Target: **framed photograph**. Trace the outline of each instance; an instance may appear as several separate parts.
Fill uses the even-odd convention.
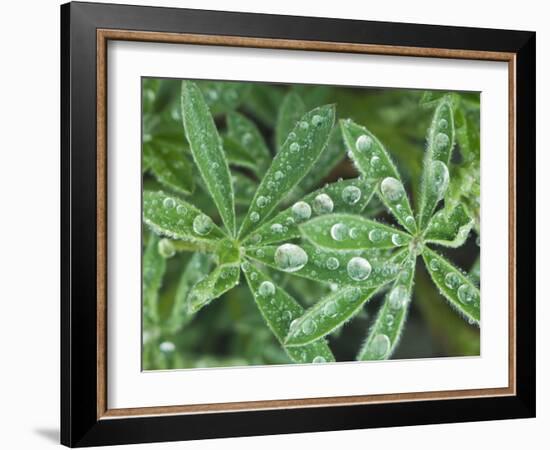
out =
[[[531,417],[535,416],[535,232],[535,33],[530,32],[71,2],[61,7],[62,100],[62,194],[61,441],[70,447]]]

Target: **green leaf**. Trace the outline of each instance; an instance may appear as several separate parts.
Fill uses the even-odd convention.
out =
[[[180,88],[180,84],[179,80],[173,79],[160,79],[159,82],[159,86],[158,90],[155,95],[153,106],[153,112],[158,113],[162,111],[168,107],[177,97]]]
[[[427,225],[430,218],[439,201],[443,199],[449,184],[449,165],[454,143],[454,121],[452,107],[448,100],[445,97],[440,103],[436,109],[433,116],[427,139],[427,148],[425,154],[423,165],[423,174],[421,182],[419,201],[420,208],[417,220],[419,225],[420,229],[424,230]]]
[[[356,124],[350,120],[342,120],[340,121],[343,138],[349,152],[358,169],[367,179],[379,182],[378,193],[380,198],[401,225],[411,233],[415,233],[417,228],[408,197],[399,174],[388,153],[380,141],[366,128]]]
[[[325,340],[319,340],[313,344],[297,347],[287,348],[283,343],[292,322],[303,314],[304,310],[297,301],[281,288],[275,285],[269,277],[255,268],[248,262],[243,262],[242,268],[255,301],[265,321],[277,339],[294,362],[300,363],[323,362],[331,362],[335,360]]]
[[[427,268],[435,284],[453,307],[463,315],[469,322],[479,324],[480,318],[480,294],[479,290],[469,278],[447,260],[431,250],[426,248],[423,253],[423,257]]]
[[[217,207],[223,222],[230,234],[234,235],[236,226],[235,217],[233,188],[228,165],[219,135],[207,105],[197,85],[191,82],[182,81],[181,103],[183,120],[186,135],[195,162],[213,200]]]
[[[172,146],[159,144],[156,140],[150,143],[150,151],[147,152],[148,167],[159,182],[168,188],[184,194],[191,194],[194,189],[193,171],[191,163],[184,154],[183,149]]]
[[[224,233],[214,224],[210,218],[192,205],[178,198],[168,195],[161,191],[157,192],[145,191],[143,195],[143,218],[145,223],[156,233],[173,239],[182,241],[190,246],[189,249],[200,251],[210,251],[217,245],[217,241],[224,237]]]
[[[297,276],[326,283],[331,283],[339,285],[353,285],[367,287],[378,286],[392,280],[398,270],[398,265],[393,263],[387,256],[382,254],[377,250],[336,251],[318,248],[310,244],[284,244],[280,246],[265,246],[254,249],[247,249],[247,256],[275,269]]]
[[[305,106],[299,95],[293,92],[289,92],[284,98],[278,112],[275,134],[276,146],[277,152],[281,149],[289,134],[293,129],[298,121],[306,112]]]
[[[265,173],[271,161],[271,154],[267,146],[261,133],[253,122],[241,114],[234,112],[227,114],[227,123],[229,136],[239,143],[244,150],[254,162],[259,174]]]
[[[143,256],[142,265],[142,284],[143,314],[145,319],[151,323],[158,323],[158,293],[162,284],[162,280],[166,269],[166,259],[160,255],[158,249],[159,237],[151,233]]]
[[[336,330],[361,310],[364,304],[374,296],[382,286],[398,275],[400,267],[406,254],[405,252],[400,252],[391,259],[391,263],[386,260],[386,268],[391,264],[396,266],[389,271],[390,275],[378,277],[378,284],[364,284],[353,286],[340,286],[337,290],[321,300],[312,307],[293,324],[285,341],[287,346],[302,345],[312,342]]]
[[[230,136],[223,136],[223,145],[229,165],[247,168],[257,175],[260,176],[259,166],[256,161],[245,149],[242,145]],[[235,185],[233,189],[237,189]]]
[[[253,84],[245,101],[245,105],[247,109],[265,124],[272,128],[275,126],[279,106],[284,96],[284,92],[280,87],[267,84]]]
[[[210,255],[202,253],[194,253],[189,260],[179,279],[178,285],[168,321],[168,327],[172,334],[174,333],[187,323],[191,317],[190,308],[188,301],[188,295],[194,285],[207,276],[211,269],[212,259]]]
[[[246,98],[251,88],[250,83],[234,82],[206,81],[198,81],[197,83],[203,94],[206,102],[212,114],[216,116],[235,110],[241,105]]]
[[[381,307],[374,323],[369,332],[369,334],[357,356],[357,360],[377,360],[388,359],[393,353],[398,344],[401,334],[406,322],[408,307],[410,303],[414,281],[416,257],[409,255],[406,263],[393,285],[390,291],[386,294],[384,302]]]
[[[242,242],[247,245],[267,244],[286,241],[300,237],[300,231],[298,225],[302,222],[317,214],[324,214],[328,211],[342,213],[360,213],[366,206],[372,197],[374,190],[374,184],[369,182],[362,178],[344,180],[329,184],[309,194],[262,225]],[[327,195],[331,202],[326,199]],[[324,208],[325,202],[328,206]]]
[[[235,202],[239,205],[243,205],[248,206],[251,202],[257,189],[257,183],[243,174],[235,171],[232,175],[232,179],[234,187]]]
[[[479,161],[480,147],[480,142],[479,123],[475,124],[473,120],[462,108],[458,108],[454,113],[456,141],[457,142],[464,161],[470,161],[474,160]]]
[[[435,243],[443,246],[456,248],[462,246],[468,237],[474,222],[470,217],[462,204],[458,204],[452,211],[442,210],[435,214],[431,219],[429,223],[424,237],[425,241]]]
[[[300,229],[305,237],[315,245],[325,248],[339,250],[351,250],[381,248],[393,248],[407,245],[411,239],[410,235],[387,225],[355,215],[345,214],[331,214],[315,218],[300,225]]]
[[[188,295],[189,312],[195,313],[199,310],[237,285],[239,281],[240,269],[238,264],[222,264],[215,269],[206,277],[194,285]]]
[[[469,276],[472,281],[478,286],[479,286],[480,282],[480,258],[478,255],[478,257],[472,266],[469,272]]]
[[[289,136],[283,147],[275,157],[268,171],[264,177],[255,195],[251,206],[243,222],[239,235],[243,237],[267,219],[269,214],[292,188],[302,179],[312,166],[327,143],[329,134],[334,122],[334,105],[327,105],[315,109],[305,114],[293,130],[294,136]]]

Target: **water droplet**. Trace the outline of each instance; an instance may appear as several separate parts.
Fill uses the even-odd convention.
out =
[[[377,359],[381,359],[385,358],[389,351],[391,346],[391,342],[388,336],[384,334],[379,334],[374,337],[369,346],[369,353],[371,353],[373,357]]]
[[[365,152],[367,151],[371,148],[372,144],[372,138],[366,135],[362,135],[357,138],[356,143],[356,147],[358,151]]]
[[[371,167],[375,169],[379,167],[380,167],[381,161],[379,157],[375,155],[371,157],[370,163]]]
[[[165,341],[161,343],[160,342],[159,348],[161,352],[166,353],[170,353],[174,351],[175,351],[176,347],[174,343],[170,341]]]
[[[368,236],[371,241],[371,242],[376,243],[380,242],[383,238],[383,234],[382,231],[376,228],[375,228],[370,231]]]
[[[405,192],[403,185],[400,181],[395,178],[391,177],[385,177],[380,186],[381,192],[384,197],[390,202],[394,203],[400,200],[403,196]]]
[[[396,246],[400,246],[404,244],[404,237],[396,233],[394,233],[393,235],[392,233],[391,239],[392,243]]]
[[[308,335],[314,333],[317,328],[317,324],[312,320],[311,319],[307,319],[303,324],[302,326],[302,330],[304,334]]]
[[[181,215],[183,215],[187,213],[187,208],[183,205],[178,205],[176,209],[177,213]]]
[[[242,271],[246,273],[250,268],[250,263],[247,261],[246,261],[241,264]]]
[[[313,205],[313,210],[318,214],[326,214],[332,212],[334,207],[334,204],[330,196],[325,193],[321,193],[314,198]]]
[[[284,173],[281,171],[276,171],[274,175],[275,180],[280,180],[284,177]]]
[[[314,115],[312,118],[312,124],[315,126],[320,126],[323,121],[323,120],[322,116],[318,115]]]
[[[193,229],[195,233],[199,235],[204,236],[210,233],[214,225],[210,217],[204,214],[199,214],[194,218],[193,223]]]
[[[260,220],[260,216],[259,213],[255,212],[252,212],[250,215],[250,220],[254,223],[258,222]]]
[[[256,252],[256,256],[259,258],[263,258],[265,255],[265,253],[263,249],[257,249]]]
[[[292,207],[292,213],[295,219],[299,221],[306,220],[310,218],[311,214],[311,208],[309,204],[303,201],[297,201]]]
[[[332,301],[330,301],[325,305],[323,309],[323,313],[327,316],[332,317],[336,315],[337,311],[337,306],[336,302]]]
[[[277,266],[282,270],[289,272],[294,272],[300,270],[308,261],[308,255],[302,248],[294,244],[283,244],[277,248],[274,256],[274,260]]]
[[[163,200],[163,206],[168,209],[174,208],[176,205],[175,199],[168,197]]]
[[[312,363],[318,364],[322,363],[326,363],[326,359],[324,357],[320,356],[315,356],[317,357],[313,358]]]
[[[432,259],[429,264],[431,270],[435,272],[436,272],[439,270],[440,266],[439,262],[435,259]]]
[[[411,240],[409,244],[409,251],[415,255],[419,255],[422,254],[424,250],[424,245],[423,243],[420,239],[416,238]]]
[[[283,231],[283,227],[282,225],[278,223],[273,223],[270,228],[273,233],[282,233]]]
[[[438,123],[438,127],[443,130],[446,130],[448,126],[448,123],[446,119],[442,118],[443,119],[440,119]]]
[[[386,318],[386,325],[390,328],[392,327],[394,322],[394,318],[392,314],[388,314]]]
[[[435,138],[435,144],[438,150],[442,150],[446,148],[449,144],[450,140],[448,136],[446,134],[442,133],[438,133]]]
[[[350,303],[354,302],[359,299],[360,293],[360,289],[356,287],[351,287],[348,292],[345,293],[345,299]]]
[[[449,272],[445,277],[444,281],[446,286],[451,289],[456,289],[460,283],[460,280],[457,274],[453,272]]]
[[[297,143],[299,142],[292,142],[294,143],[290,144],[290,150],[292,153],[296,153],[296,152],[300,151],[300,144]],[[306,123],[305,121],[304,123]]]
[[[269,281],[263,281],[260,285],[258,291],[259,295],[263,297],[270,297],[274,295],[275,293],[275,287],[273,283]]]
[[[176,251],[174,246],[172,242],[170,240],[166,239],[161,239],[158,243],[158,248],[159,254],[165,258],[169,258],[175,255]]]
[[[309,128],[309,124],[305,121],[300,121],[299,125],[301,129],[306,130]]]
[[[410,216],[405,217],[405,224],[410,227],[413,227],[415,225],[415,221],[414,217],[409,215]]]
[[[391,308],[395,309],[399,309],[403,307],[407,304],[409,299],[408,292],[405,286],[399,285],[392,289],[389,295],[389,304]]]
[[[358,235],[358,229],[354,227],[350,229],[348,234],[350,238],[354,240],[357,239]]]
[[[353,205],[357,203],[360,199],[362,194],[360,189],[358,187],[354,186],[346,186],[342,191],[342,200],[349,205]]]
[[[283,313],[283,317],[286,322],[291,321],[293,316],[291,312],[292,311],[286,310]]]
[[[356,281],[360,281],[364,280],[368,278],[372,270],[370,263],[364,258],[360,257],[354,257],[349,260],[347,267],[347,272],[350,278]]]
[[[464,284],[459,287],[457,292],[459,300],[464,304],[470,303],[475,299],[476,295],[476,293],[474,289],[470,286],[466,284]]]
[[[253,137],[251,133],[248,132],[244,134],[242,138],[242,143],[246,146],[251,144],[253,140]]]
[[[437,195],[438,199],[442,199],[445,194],[449,185],[449,170],[444,162],[438,161],[434,161],[432,164],[432,170],[434,185]]]
[[[299,322],[299,318],[295,319],[290,323],[289,329],[289,332],[292,332],[296,330]]]
[[[329,257],[326,262],[326,267],[330,270],[336,270],[339,266],[340,265],[339,260],[335,257]]]
[[[348,229],[346,225],[342,223],[336,223],[331,227],[330,234],[333,239],[337,241],[341,241],[345,239],[347,235],[348,231]]]
[[[258,275],[256,272],[252,272],[250,275],[250,279],[253,281],[255,281],[257,279]]]
[[[262,240],[262,236],[259,234],[253,234],[250,239],[251,243],[255,245],[260,243]]]
[[[268,198],[264,196],[259,196],[256,201],[256,205],[260,208],[264,208],[269,202]]]

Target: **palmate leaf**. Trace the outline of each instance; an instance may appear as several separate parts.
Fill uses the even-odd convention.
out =
[[[305,237],[315,245],[325,248],[337,250],[347,250],[381,248],[393,248],[407,245],[411,239],[410,235],[392,227],[358,215],[344,214],[331,214],[315,218],[300,225],[300,229]]]
[[[406,254],[401,252],[392,258],[390,263],[386,260],[385,265],[386,269],[390,264],[393,266],[386,276],[377,277],[377,283],[362,283],[355,286],[345,286],[341,287],[321,300],[312,307],[293,324],[285,341],[286,346],[302,345],[312,342],[336,330],[352,317],[360,311],[364,304],[374,296],[382,286],[396,277],[399,272],[399,268]],[[385,269],[383,265],[381,271]]]
[[[262,175],[267,169],[271,160],[271,155],[262,135],[255,124],[243,115],[236,112],[230,112],[227,116],[228,135],[238,143],[255,163],[255,169],[259,175]]]
[[[243,262],[242,268],[255,301],[266,323],[292,360],[297,363],[326,362],[332,362],[336,360],[325,340],[319,340],[313,344],[289,348],[284,345],[284,340],[293,321],[302,315],[304,311],[297,301],[281,288],[275,285],[269,277],[255,268],[248,262]]]
[[[249,210],[242,224],[239,236],[243,237],[267,219],[270,213],[284,197],[304,176],[310,169],[327,143],[329,134],[334,122],[334,105],[327,105],[315,109],[305,114],[286,140],[284,146],[274,158],[255,195]]]
[[[388,153],[379,140],[366,128],[356,124],[349,119],[340,121],[343,138],[353,160],[358,169],[367,179],[379,182],[378,189],[379,197],[401,225],[411,233],[416,233],[416,224],[408,198],[399,174]]]
[[[425,229],[432,214],[439,201],[443,199],[449,184],[449,171],[448,167],[450,160],[454,143],[454,121],[452,107],[449,100],[445,97],[440,103],[436,109],[433,116],[427,139],[427,145],[423,165],[423,171],[421,183],[419,201],[420,207],[417,220],[420,228]]]
[[[263,245],[286,241],[300,237],[299,224],[313,216],[325,214],[330,212],[345,213],[361,213],[372,198],[374,190],[374,184],[362,178],[354,179],[344,180],[329,184],[309,194],[262,225],[242,242],[246,245]]]
[[[376,360],[387,359],[390,357],[397,346],[406,321],[408,308],[411,298],[414,281],[416,257],[412,255],[408,255],[406,262],[396,279],[391,289],[386,295],[375,321],[369,332],[369,334],[357,356],[357,360]]]
[[[194,189],[194,185],[192,165],[183,152],[183,145],[179,148],[172,145],[162,145],[155,140],[143,146],[143,158],[147,161],[146,165],[160,183],[168,188],[184,194],[191,194]]]
[[[293,129],[298,121],[306,112],[306,107],[298,94],[290,91],[284,98],[278,112],[275,134],[276,148],[278,152],[281,149],[289,134]]]
[[[462,246],[468,237],[470,231],[474,223],[466,211],[462,204],[458,204],[452,211],[442,210],[435,214],[431,219],[429,223],[424,237],[426,242],[436,243],[443,246],[456,248]]]
[[[180,241],[184,244],[185,249],[200,251],[213,251],[221,238],[225,236],[222,230],[215,225],[210,218],[192,205],[178,198],[168,195],[161,191],[157,192],[143,191],[143,221],[156,233]],[[174,246],[180,244],[174,242]]]
[[[480,294],[479,290],[472,281],[446,259],[426,247],[423,253],[423,258],[433,281],[450,304],[472,323],[479,324],[480,318]]]
[[[228,165],[219,135],[207,105],[197,85],[191,82],[182,81],[181,103],[183,122],[187,139],[195,162],[213,200],[217,207],[223,222],[230,234],[234,235],[236,226],[233,188]]]
[[[158,294],[166,268],[166,261],[164,257],[160,255],[158,248],[159,238],[155,234],[150,233],[148,242],[143,256],[142,265],[142,286],[143,314],[144,318],[150,323],[158,323]]]
[[[339,285],[351,285],[367,287],[378,286],[392,279],[398,269],[397,265],[392,263],[387,256],[379,254],[377,250],[336,251],[319,248],[309,244],[303,244],[299,246],[292,244],[284,244],[280,246],[265,246],[254,249],[247,249],[247,256],[277,270],[288,272],[293,275],[325,283],[333,283]]]
[[[240,269],[238,264],[222,264],[214,269],[210,274],[194,285],[188,295],[188,305],[190,313],[195,313],[199,310],[237,285],[239,281]]]
[[[232,111],[233,111],[239,107],[248,94],[251,88],[250,84],[246,83],[214,81],[198,81],[197,84],[200,88],[204,96],[206,102],[212,114],[216,116]]]

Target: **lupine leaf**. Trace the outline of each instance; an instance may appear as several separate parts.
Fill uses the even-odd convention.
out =
[[[233,138],[229,136],[223,136],[223,147],[229,164],[233,166],[246,168],[258,175],[260,175],[259,166],[256,161],[245,149],[242,145]],[[233,189],[237,189],[235,185]]]
[[[210,271],[212,263],[212,257],[208,254],[196,252],[192,255],[181,275],[176,292],[168,321],[168,326],[173,334],[190,320],[191,315],[188,301],[188,295],[194,285],[207,276]]]
[[[305,106],[299,95],[293,92],[289,92],[284,98],[278,112],[275,134],[277,152],[281,149],[290,132],[292,131],[298,121],[306,112]]]
[[[314,109],[304,115],[292,132],[295,136],[289,136],[283,147],[275,157],[268,171],[264,177],[255,195],[250,208],[243,222],[239,235],[243,237],[267,219],[270,213],[284,197],[304,176],[309,170],[320,154],[327,142],[329,134],[334,122],[334,105],[328,105]]]
[[[440,103],[436,109],[433,116],[427,139],[427,146],[424,158],[419,201],[420,207],[418,218],[418,224],[421,229],[425,229],[432,214],[439,201],[444,198],[449,182],[449,172],[448,168],[454,144],[454,121],[452,107],[449,101],[444,98]]]
[[[216,116],[222,114],[232,111],[238,108],[246,97],[251,88],[250,84],[235,82],[207,81],[198,81],[197,83],[203,94],[206,102],[212,114]]]
[[[411,233],[416,232],[416,224],[408,198],[399,174],[388,153],[379,140],[367,129],[354,123],[350,120],[344,120],[340,122],[345,144],[358,169],[367,179],[379,182],[378,194],[383,202],[401,225]]]
[[[406,255],[406,252],[398,252],[390,261],[386,260],[385,265],[380,266],[379,275],[372,278],[377,280],[377,283],[368,284],[364,282],[353,286],[340,286],[337,290],[321,300],[309,309],[293,324],[285,341],[288,346],[299,345],[314,341],[336,330],[352,317],[359,312],[365,303],[375,295],[382,286],[396,277]]]
[[[452,211],[442,210],[435,214],[431,219],[428,225],[425,235],[425,241],[439,244],[448,247],[456,248],[462,246],[467,239],[474,222],[468,214],[462,204],[458,204]]]
[[[464,112],[462,108],[458,108],[455,112],[454,116],[455,122],[455,128],[456,140],[457,142],[464,161],[470,161],[475,160],[479,161],[480,145],[480,140],[479,127],[475,125],[469,115]]]
[[[299,363],[322,362],[331,362],[335,360],[333,355],[325,340],[319,340],[313,344],[290,348],[284,347],[284,340],[292,322],[303,314],[304,310],[297,301],[281,288],[275,285],[269,277],[255,268],[248,262],[244,262],[242,268],[255,301],[263,317],[270,329],[293,361]]]
[[[164,257],[159,254],[158,247],[159,237],[151,233],[143,256],[142,267],[142,284],[143,314],[145,319],[152,323],[158,322],[158,294],[166,268],[166,261]]]
[[[291,240],[300,236],[299,224],[304,221],[319,214],[324,214],[329,212],[346,213],[360,213],[369,202],[374,191],[374,184],[369,182],[362,178],[344,180],[329,184],[309,194],[262,225],[242,242],[246,245],[263,245]],[[322,208],[324,196],[329,197],[331,207]],[[316,202],[316,198],[321,199]]]
[[[193,172],[191,163],[183,153],[183,148],[178,148],[174,146],[164,145],[158,144],[156,140],[150,143],[150,151],[148,151],[148,167],[159,182],[168,188],[184,194],[189,194],[193,192],[194,188]]]
[[[397,265],[390,262],[388,258],[377,250],[371,250],[339,251],[323,249],[307,244],[302,244],[298,246],[294,244],[284,244],[280,246],[265,246],[254,249],[247,249],[247,256],[273,268],[297,276],[326,283],[334,283],[340,285],[353,285],[369,287],[380,285],[392,279],[398,269]],[[304,263],[302,267],[298,269],[300,263]]]
[[[202,308],[207,305],[213,300],[219,297],[239,283],[240,269],[238,264],[222,264],[216,268],[207,276],[194,285],[188,295],[189,312],[195,313]]]
[[[181,86],[179,80],[173,79],[161,79],[160,82],[159,87],[155,95],[154,101],[152,106],[153,112],[157,114],[167,108],[177,96],[179,90]]]
[[[192,205],[178,198],[173,197],[162,192],[157,192],[145,191],[143,194],[143,216],[144,222],[156,233],[177,240],[183,241],[191,246],[196,250],[206,250],[210,249],[216,245],[218,240],[224,237],[224,233],[205,215],[199,210]]]
[[[271,155],[262,135],[255,124],[243,115],[236,112],[232,112],[227,115],[227,123],[229,136],[239,143],[244,150],[255,163],[259,174],[263,174],[267,169],[271,159]]]
[[[217,207],[223,222],[230,234],[234,234],[236,225],[235,221],[234,200],[233,188],[228,165],[223,149],[221,140],[207,105],[197,85],[191,82],[182,81],[181,103],[183,120],[186,135],[195,162],[213,200]]]
[[[410,303],[414,281],[415,271],[416,256],[409,255],[406,263],[393,284],[392,288],[386,295],[384,301],[364,343],[357,357],[357,360],[375,360],[388,359],[392,354],[398,343],[406,322],[408,307]]]
[[[433,281],[452,306],[472,323],[479,324],[480,318],[480,292],[473,282],[458,269],[444,258],[431,250],[426,248],[423,253],[424,261]]]
[[[315,218],[300,225],[300,229],[305,237],[314,244],[321,247],[338,250],[346,250],[380,248],[393,248],[406,245],[410,242],[411,236],[393,227],[357,215],[345,214],[331,214]]]

